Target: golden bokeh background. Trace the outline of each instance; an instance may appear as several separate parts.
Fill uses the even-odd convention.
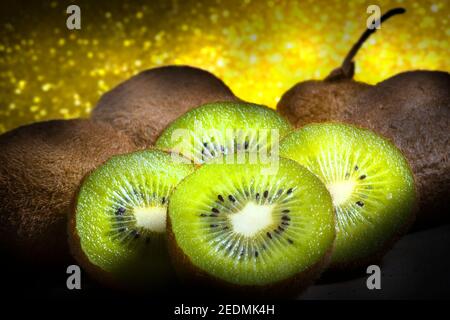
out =
[[[449,0],[346,1],[330,0],[299,0],[285,1],[229,0],[191,1],[187,0],[145,1],[70,1],[52,0],[36,1],[2,1],[0,7],[0,133],[24,124],[45,119],[87,117],[101,95],[122,81],[144,69],[167,64],[188,64],[209,70],[224,80],[238,96],[246,100],[274,107],[284,92],[298,81],[313,78],[322,78],[340,64],[347,51],[365,28],[368,15],[365,11],[370,4],[380,5],[382,13],[396,6],[406,7],[408,13],[391,18],[363,47],[356,58],[356,79],[374,84],[398,72],[411,69],[431,69],[450,70],[449,51],[450,26],[448,22],[450,11]],[[74,2],[81,7],[81,30],[70,31],[66,27],[66,7]]]

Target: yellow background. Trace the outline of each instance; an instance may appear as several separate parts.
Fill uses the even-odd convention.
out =
[[[0,9],[0,133],[23,124],[46,119],[87,117],[101,94],[137,72],[156,66],[170,64],[188,64],[209,70],[224,80],[238,96],[244,99],[274,107],[284,92],[298,81],[313,78],[322,78],[340,64],[347,51],[365,28],[367,16],[366,9],[369,4],[379,4],[383,13],[392,7],[403,6],[409,12],[392,18],[366,43],[356,58],[356,79],[373,84],[401,71],[412,69],[431,69],[450,70],[449,49],[450,26],[448,22],[450,10],[448,0],[360,1],[314,0],[304,1],[148,1],[144,4],[107,1],[76,2],[81,8],[82,30],[70,31],[66,28],[66,7],[72,2],[58,1],[1,1]]]

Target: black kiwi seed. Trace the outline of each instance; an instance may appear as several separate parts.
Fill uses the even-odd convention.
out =
[[[123,215],[125,212],[126,211],[125,208],[121,207],[119,207],[116,212],[116,215]]]
[[[162,197],[162,199],[161,203],[164,204],[165,204],[166,199],[164,198],[166,197]]]
[[[211,224],[210,227],[213,228],[218,227],[218,225],[216,224]]]
[[[218,199],[222,202],[224,202],[224,199],[222,195],[218,195]]]
[[[354,167],[355,172],[356,171],[360,168],[356,165],[355,167]]]
[[[256,200],[259,200],[260,196],[259,192],[258,194],[257,192],[255,196]]]
[[[294,240],[292,240],[288,238],[287,241],[291,244],[295,243],[292,241]]]
[[[272,239],[272,234],[269,232],[266,233],[269,238]]]
[[[216,213],[220,213],[220,211],[216,208],[212,208],[212,212]]]
[[[272,230],[277,234],[280,234],[280,231],[278,229],[274,229],[276,230]]]
[[[361,207],[365,206],[363,205],[365,204],[361,201],[357,201],[356,204]]]
[[[283,215],[281,219],[285,221],[290,221],[291,220],[288,216],[284,215]]]
[[[289,222],[283,221],[281,224],[285,226],[289,226]]]
[[[206,217],[207,215],[202,213],[201,215],[200,213],[200,217]]]
[[[358,178],[361,180],[365,179],[366,177],[366,175],[362,175]]]
[[[288,213],[291,211],[287,209],[284,210],[282,210],[282,213]]]
[[[249,142],[247,141],[245,141],[244,146],[245,149],[248,149],[249,145]]]
[[[254,251],[256,252],[254,253],[256,258],[257,258],[259,254],[258,251]]]
[[[278,225],[278,230],[281,232],[285,231],[285,229],[283,227],[279,226]]]
[[[287,190],[287,194],[291,194],[293,192],[293,188],[291,188]]]
[[[264,190],[263,196],[266,198],[268,198],[268,190],[266,190],[265,192]]]
[[[230,201],[234,202],[237,200],[231,195],[229,195],[228,198]]]

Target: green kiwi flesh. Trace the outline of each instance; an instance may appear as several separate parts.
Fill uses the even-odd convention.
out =
[[[406,160],[400,151],[389,141],[368,130],[345,124],[335,123],[309,124],[290,134],[281,142],[279,155],[295,160],[310,170],[320,178],[331,193],[336,210],[338,231],[335,249],[332,256],[332,268],[343,268],[358,267],[372,259],[378,259],[392,242],[401,235],[413,220],[416,200],[414,177]]]
[[[243,153],[251,153],[270,154],[274,147],[278,147],[278,141],[291,130],[291,125],[275,111],[263,106],[240,102],[220,102],[201,106],[188,112],[176,120],[167,128],[162,133],[156,142],[156,147],[163,149],[169,149],[181,154],[199,164],[224,154]]]
[[[180,180],[193,171],[193,165],[174,162],[171,155],[158,150],[145,150],[112,158],[85,178],[77,196],[74,213],[70,222],[71,249],[80,264],[98,280],[113,286],[139,288],[155,285],[164,285],[172,277],[166,245],[166,211],[170,193],[174,187]]]
[[[265,292],[269,295],[275,293],[299,292],[318,277],[328,259],[335,237],[335,219],[331,198],[325,186],[312,173],[292,160],[279,158],[278,169],[270,174],[264,173],[268,165],[260,162],[250,162],[248,156],[243,163],[236,162],[224,164],[214,160],[203,165],[180,183],[172,194],[169,205],[169,248],[176,268],[181,276],[191,284],[206,284],[236,291],[261,293]]]

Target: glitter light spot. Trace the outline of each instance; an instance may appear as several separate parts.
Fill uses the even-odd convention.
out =
[[[69,31],[65,25],[67,3],[61,0],[31,1],[24,7],[20,1],[6,0],[0,2],[0,133],[26,123],[56,118],[87,117],[102,94],[124,80],[145,69],[168,64],[187,64],[209,70],[225,81],[238,96],[246,100],[274,107],[284,92],[299,81],[314,78],[323,78],[338,65],[365,27],[367,1],[314,0],[228,1],[186,0],[155,0],[145,4],[130,2],[77,1],[82,13],[82,30]],[[395,6],[404,6],[408,13],[393,18],[363,46],[356,58],[356,80],[375,83],[402,71],[413,69],[437,69],[450,71],[449,46],[450,29],[448,23],[450,4],[444,0],[405,0],[401,1],[379,0],[382,13]]]

